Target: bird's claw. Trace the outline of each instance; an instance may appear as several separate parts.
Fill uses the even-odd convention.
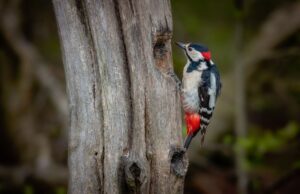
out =
[[[176,91],[181,92],[182,88],[182,84],[180,80],[174,72],[174,71],[171,70],[167,72],[167,75],[171,77],[171,79],[173,79],[176,85]]]

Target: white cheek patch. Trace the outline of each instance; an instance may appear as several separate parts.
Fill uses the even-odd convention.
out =
[[[194,50],[193,50],[189,52],[190,57],[195,61],[198,61],[199,59],[203,59],[203,57],[201,53]]]
[[[198,53],[195,51],[191,51],[193,52],[190,52],[192,57],[195,58],[196,58],[198,57]]]

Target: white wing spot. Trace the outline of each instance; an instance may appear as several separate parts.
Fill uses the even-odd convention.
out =
[[[209,106],[210,108],[214,108],[215,107],[216,95],[216,78],[214,74],[212,72],[210,75],[210,82],[211,86],[208,91],[209,96],[210,94]]]

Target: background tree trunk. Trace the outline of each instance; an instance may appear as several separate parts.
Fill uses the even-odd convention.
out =
[[[69,193],[76,193],[148,193],[183,193],[183,180],[187,167],[187,160],[183,155],[181,148],[181,118],[179,94],[176,93],[175,84],[165,73],[172,69],[171,41],[172,31],[172,19],[169,0],[53,0],[62,46],[70,110],[69,153]]]
[[[235,7],[238,14],[236,14],[235,42],[236,51],[235,56],[235,72],[234,70],[235,76],[235,131],[237,139],[235,157],[236,165],[237,185],[237,189],[239,194],[247,194],[248,188],[248,176],[245,165],[246,165],[246,151],[243,147],[239,145],[240,139],[246,138],[247,134],[247,122],[246,99],[246,83],[245,68],[245,64],[242,59],[241,55],[244,48],[244,38],[245,34],[244,33],[245,29],[244,23],[246,11],[245,10],[246,4],[247,4],[245,0],[235,0]]]

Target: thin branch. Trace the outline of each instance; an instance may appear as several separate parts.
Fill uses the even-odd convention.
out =
[[[250,75],[253,70],[258,63],[272,55],[274,47],[281,43],[283,41],[289,36],[296,32],[300,27],[300,2],[297,2],[290,5],[291,6],[284,7],[274,12],[269,18],[262,26],[260,32],[248,47],[245,51],[243,55],[243,63],[245,64],[245,68],[249,68],[248,75]]]
[[[270,54],[266,55],[265,59],[278,59],[283,57],[292,56],[298,56],[300,52],[300,49],[296,47],[291,47],[293,48],[289,48],[284,50],[283,49],[279,50],[274,50],[268,53]]]
[[[244,5],[246,1],[244,0],[237,0],[236,3],[236,10],[240,12],[241,16],[237,18],[236,24],[235,37],[236,37],[235,44],[236,49],[235,66],[235,126],[235,133],[238,139],[246,136],[248,131],[247,127],[246,102],[246,82],[244,74],[244,70],[245,64],[242,59],[241,54],[244,48],[244,38],[245,32],[244,21],[245,9]],[[238,147],[235,154],[236,167],[237,183],[237,187],[240,194],[247,194],[248,182],[248,174],[244,166],[246,158],[246,152],[243,147]]]
[[[50,185],[64,185],[67,183],[68,175],[67,168],[62,166],[54,166],[43,169],[34,168],[30,166],[20,166],[12,167],[0,166],[0,179],[7,181],[11,184],[17,185],[21,185],[25,183],[28,178],[31,178],[42,181]]]
[[[68,115],[67,101],[65,93],[61,87],[61,83],[57,80],[55,76],[48,67],[50,66],[43,58],[33,44],[28,41],[21,32],[20,27],[18,14],[16,14],[18,7],[12,6],[8,7],[2,14],[2,20],[0,28],[6,40],[22,61],[22,67],[23,71],[28,72],[27,74],[33,74],[39,82],[41,86],[45,88],[53,104],[56,108],[62,118],[62,121],[67,121]],[[22,83],[26,83],[22,78]]]
[[[8,103],[5,104],[9,117],[19,122],[8,123],[11,125],[10,135],[14,142],[20,150],[20,157],[26,165],[25,167],[7,168],[4,167],[0,168],[0,176],[12,175],[14,180],[24,181],[28,176],[32,176],[46,182],[65,182],[67,179],[67,172],[66,168],[56,163],[51,154],[51,144],[49,138],[44,134],[36,130],[35,121],[33,110],[30,106],[32,99],[31,92],[33,84],[33,77],[38,80],[41,85],[49,91],[48,95],[59,112],[65,126],[66,126],[67,114],[67,103],[65,95],[62,89],[59,88],[60,84],[58,81],[48,68],[48,66],[41,56],[32,44],[26,40],[20,29],[20,18],[19,13],[20,1],[11,1],[7,3],[5,7],[0,7],[2,10],[1,14],[0,29],[6,41],[19,58],[21,63],[20,70],[21,77],[13,91],[9,91],[14,98],[7,98]],[[19,102],[21,102],[17,105],[13,105]]]

